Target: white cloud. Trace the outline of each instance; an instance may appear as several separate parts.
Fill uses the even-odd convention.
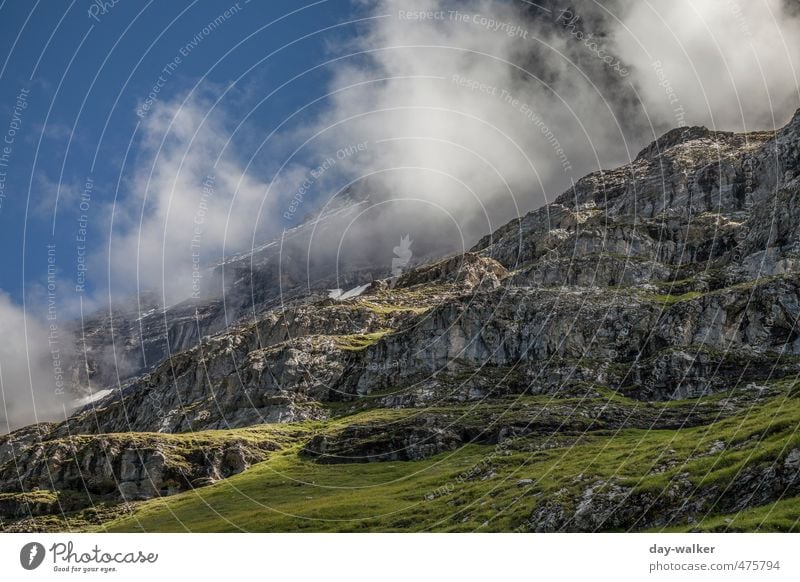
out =
[[[330,109],[314,129],[322,132],[314,144],[318,152],[329,152],[360,141],[370,143],[367,153],[353,157],[347,169],[353,178],[366,177],[371,189],[399,202],[392,206],[391,223],[408,222],[399,232],[412,232],[421,249],[425,244],[421,229],[430,234],[448,226],[449,248],[473,244],[476,238],[499,227],[513,217],[555,198],[576,178],[610,160],[618,160],[626,155],[626,144],[603,93],[581,76],[569,60],[569,51],[577,49],[567,36],[554,34],[552,24],[522,19],[517,7],[509,3],[481,1],[383,0],[375,5],[371,14],[387,16],[372,21],[369,29],[348,50],[365,54],[336,68]],[[543,51],[550,62],[545,63],[530,57]],[[433,15],[422,19],[408,18],[409,13]],[[393,230],[386,235],[393,244],[398,233]]]
[[[785,124],[800,104],[800,20],[789,13],[783,0],[670,0],[670,2],[629,1],[620,25],[615,28],[616,40],[624,58],[635,67],[637,82],[649,113],[658,119],[674,125],[680,121],[674,110],[684,107],[686,123],[733,131],[768,129]],[[657,79],[656,60],[662,64],[663,78]],[[674,98],[667,95],[667,85],[672,87]]]
[[[6,339],[0,343],[0,394],[2,401],[0,412],[0,433],[40,421],[49,421],[63,415],[64,393],[70,380],[66,372],[67,358],[71,345],[61,329],[57,328],[54,334],[49,336],[50,330],[46,321],[42,319],[43,311],[26,313],[20,306],[13,303],[5,293],[0,292],[0,327]]]
[[[202,100],[176,101],[156,104],[142,125],[143,137],[139,168],[128,185],[129,195],[115,213],[111,252],[112,290],[117,294],[130,294],[136,290],[163,290],[168,304],[190,297],[198,288],[194,274],[222,256],[223,247],[226,255],[249,246],[255,229],[268,230],[274,214],[271,210],[274,195],[267,197],[267,185],[245,169],[249,158],[236,152],[225,113]],[[199,280],[200,292],[207,292],[205,281]],[[110,260],[102,255],[96,262]],[[100,272],[105,272],[105,265],[98,265]]]

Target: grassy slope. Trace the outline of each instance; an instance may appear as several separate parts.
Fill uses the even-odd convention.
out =
[[[135,505],[133,513],[106,523],[97,529],[112,531],[453,531],[508,531],[519,527],[541,501],[566,490],[579,498],[580,492],[600,478],[642,490],[661,492],[674,476],[687,473],[693,485],[726,484],[745,466],[769,465],[800,445],[800,390],[786,386],[783,393],[728,418],[706,426],[676,430],[627,430],[612,434],[589,433],[574,442],[550,440],[550,447],[542,447],[548,437],[528,437],[503,448],[473,445],[423,461],[335,465],[319,464],[299,454],[301,443],[291,445],[249,471],[209,487]],[[800,498],[793,498],[733,515],[697,515],[697,525],[677,525],[670,529],[800,531]],[[415,411],[371,411],[326,423],[317,423],[311,432],[334,430],[348,423],[392,419]],[[726,443],[725,451],[708,454],[717,440]],[[519,484],[519,479],[533,479],[532,483]]]
[[[749,509],[735,514],[715,516],[711,516],[704,519],[692,529],[704,532],[750,532],[754,531],[777,532],[800,532],[800,498],[794,497],[763,506]],[[679,528],[671,531],[681,531]]]

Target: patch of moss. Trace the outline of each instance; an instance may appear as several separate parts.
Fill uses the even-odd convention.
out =
[[[334,340],[338,348],[347,351],[357,352],[365,349],[376,343],[383,337],[393,330],[384,329],[372,333],[364,334],[356,334],[335,336]]]
[[[49,490],[37,490],[18,493],[0,493],[0,502],[11,502],[37,504],[56,503],[59,497],[57,493]]]
[[[767,505],[750,508],[736,513],[706,517],[696,524],[670,528],[670,531],[719,532],[800,532],[800,497],[791,497]]]
[[[414,306],[392,303],[381,303],[369,301],[362,301],[357,304],[361,307],[365,307],[370,310],[381,315],[390,315],[394,313],[411,313],[419,315],[428,311],[431,308],[427,306]]]
[[[702,292],[693,291],[678,295],[672,295],[668,294],[656,295],[646,295],[645,298],[651,301],[661,304],[666,307],[671,306],[677,303],[694,300],[704,295]]]

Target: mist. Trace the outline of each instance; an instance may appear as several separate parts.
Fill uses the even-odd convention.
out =
[[[337,63],[330,68],[329,98],[314,120],[285,128],[261,143],[240,126],[244,114],[198,93],[158,104],[143,122],[139,167],[128,185],[131,195],[116,217],[111,252],[114,285],[124,292],[160,289],[168,304],[196,294],[198,266],[219,261],[292,227],[305,214],[329,206],[334,195],[346,189],[368,199],[371,205],[337,232],[319,232],[308,259],[318,263],[355,261],[388,265],[399,239],[409,235],[416,260],[468,250],[478,239],[516,217],[551,201],[586,173],[626,163],[664,131],[685,124],[739,131],[780,127],[799,106],[794,62],[800,54],[800,20],[779,0],[705,2],[686,0],[671,3],[578,1],[567,7],[552,1],[536,4],[481,0],[384,0],[353,3],[357,12],[372,17],[353,40],[330,46]],[[274,157],[265,161],[257,156],[263,145]]]
[[[392,200],[384,216],[353,227],[364,240],[387,239],[376,247],[384,249],[406,231],[419,242],[415,248],[424,255],[467,250],[476,240],[515,217],[550,202],[586,173],[630,162],[641,149],[670,128],[697,124],[730,131],[780,128],[800,105],[794,64],[800,54],[800,21],[778,0],[745,3],[682,1],[668,3],[579,1],[567,7],[550,1],[541,5],[491,1],[387,0],[363,4],[373,20],[356,42],[339,48],[341,53],[355,55],[333,72],[331,107],[312,130],[317,137],[314,146],[321,155],[350,143],[370,143],[368,153],[348,161],[349,178],[363,182],[375,201]]]
[[[228,126],[228,114],[196,96],[193,100],[177,100],[160,103],[152,109],[142,125],[142,141],[138,156],[139,161],[127,187],[129,194],[114,215],[114,230],[122,234],[112,236],[110,254],[97,254],[93,260],[102,273],[111,262],[111,292],[118,297],[130,296],[132,292],[158,291],[167,306],[183,299],[208,295],[210,282],[204,280],[206,266],[221,259],[225,248],[229,254],[249,246],[264,203],[269,186],[244,169],[248,163],[246,155],[236,151]],[[271,216],[270,207],[266,206],[262,215]],[[270,231],[270,224],[261,226]]]
[[[783,0],[724,0],[717,2],[702,2],[695,0],[677,0],[666,3],[632,2],[625,7],[622,19],[613,30],[622,56],[634,70],[637,87],[649,116],[664,124],[704,125],[710,128],[738,132],[775,129],[783,126],[799,106],[798,66],[800,62],[800,22],[796,8],[792,12],[790,3]]]
[[[64,416],[65,407],[69,408],[71,399],[67,393],[70,379],[67,372],[67,360],[72,351],[71,339],[67,333],[61,331],[55,322],[51,328],[40,310],[32,310],[29,314],[20,306],[12,302],[6,294],[0,292],[0,326],[6,339],[0,343],[0,394],[2,401],[0,412],[0,434],[37,422],[49,421]]]

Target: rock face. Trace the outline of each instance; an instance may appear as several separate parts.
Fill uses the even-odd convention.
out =
[[[522,366],[530,392],[556,391],[582,361],[602,360],[628,368],[621,378],[608,368],[591,381],[620,384],[620,389],[643,399],[682,397],[712,392],[720,386],[704,383],[703,368],[726,367],[726,354],[762,363],[764,354],[799,355],[800,343],[795,326],[799,313],[797,269],[799,222],[793,215],[797,207],[798,118],[776,135],[765,133],[738,135],[695,128],[673,130],[644,150],[628,167],[589,175],[559,199],[486,237],[468,254],[408,272],[378,299],[378,309],[364,301],[318,307],[313,298],[279,310],[267,310],[256,324],[220,333],[203,346],[179,353],[121,394],[110,396],[93,415],[105,430],[177,431],[318,417],[311,402],[368,393],[376,387],[399,387],[435,373],[480,366]],[[331,336],[374,333],[382,329],[395,330],[358,354],[343,352]],[[133,417],[113,413],[120,397],[128,400]],[[402,309],[390,322],[385,316],[394,294]],[[559,362],[559,371],[550,366],[547,379],[540,375],[542,362]],[[418,297],[439,291],[442,299],[431,304]],[[203,403],[212,397],[222,406],[219,415]],[[755,365],[752,379],[758,379],[762,366]],[[184,334],[190,344],[197,335]]]
[[[405,389],[423,381],[426,390],[442,391],[439,375],[450,377],[483,368],[512,368],[523,377],[512,390],[556,394],[576,381],[602,383],[643,401],[701,396],[728,387],[731,379],[754,381],[791,372],[800,353],[798,279],[800,222],[793,220],[800,183],[794,174],[798,160],[798,118],[780,132],[739,135],[700,128],[674,129],[648,147],[628,166],[587,176],[553,203],[503,227],[478,243],[472,252],[408,271],[396,280],[379,281],[354,301],[332,302],[313,295],[263,312],[252,322],[228,328],[187,351],[173,356],[147,374],[73,419],[72,431],[85,432],[98,423],[102,430],[173,431],[222,428],[325,417],[324,403],[361,397],[377,389]],[[346,339],[369,334],[375,340],[355,351]]]
[[[144,340],[145,355],[132,366],[125,386],[73,415],[67,422],[19,431],[0,441],[0,491],[85,489],[91,493],[133,499],[162,495],[239,472],[263,458],[264,448],[234,441],[204,449],[206,454],[179,452],[150,435],[141,443],[137,433],[177,433],[325,419],[361,407],[393,409],[442,407],[472,402],[480,406],[521,394],[553,396],[543,421],[500,422],[491,432],[466,421],[454,424],[436,413],[395,425],[389,434],[383,428],[355,425],[310,439],[302,450],[322,463],[420,459],[473,442],[496,443],[509,434],[579,433],[589,428],[667,428],[705,422],[684,409],[679,417],[615,414],[614,408],[561,410],[558,399],[596,395],[600,389],[644,403],[700,397],[723,391],[744,392],[763,381],[797,375],[800,352],[800,113],[780,132],[738,135],[699,128],[677,129],[660,138],[622,168],[589,174],[554,202],[512,222],[482,239],[470,252],[408,270],[399,277],[373,281],[359,297],[331,300],[324,291],[332,282],[321,276],[313,290],[281,295],[282,273],[273,262],[270,244],[224,267],[236,273],[235,317],[225,317],[224,305],[212,302],[175,307],[167,318],[155,312],[133,323],[131,314],[123,317],[137,341]],[[578,502],[569,505],[552,498],[529,518],[534,530],[624,528],[628,518],[619,508],[648,504],[617,484],[587,483]],[[789,490],[796,485],[790,471],[798,457],[794,451],[774,478]],[[347,282],[367,283],[373,274],[355,267]],[[101,353],[106,342],[99,330],[90,342],[94,353]],[[728,508],[740,507],[732,496]]]
[[[753,506],[761,506],[780,498],[792,497],[800,494],[800,468],[796,462],[800,457],[800,449],[793,449],[774,466],[752,468],[735,475],[725,487],[713,486],[698,488],[691,483],[687,475],[670,483],[667,489],[656,492],[637,492],[631,488],[601,481],[586,485],[577,501],[566,495],[539,506],[521,527],[521,531],[550,532],[564,531],[577,532],[629,529],[633,524],[638,529],[658,528],[679,522],[691,522],[695,516],[702,516],[712,509],[716,512],[733,514]]]
[[[172,494],[195,487],[202,486],[242,472],[254,464],[267,458],[268,453],[279,448],[277,443],[269,439],[229,438],[164,438],[156,435],[128,434],[114,434],[97,437],[84,435],[58,439],[51,438],[41,441],[29,433],[17,432],[4,439],[0,453],[0,491],[72,491],[85,493],[87,502],[94,498],[126,500],[136,500]]]
[[[587,399],[582,402],[555,401],[546,405],[529,405],[522,411],[514,411],[506,400],[487,400],[480,407],[480,412],[475,414],[461,412],[458,422],[453,422],[449,408],[426,409],[409,416],[401,416],[396,419],[351,424],[341,429],[313,436],[303,447],[303,452],[321,463],[330,464],[388,461],[420,460],[470,444],[494,445],[541,435],[555,435],[573,439],[592,431],[617,431],[625,429],[648,429],[655,426],[665,429],[673,429],[703,426],[712,420],[726,417],[742,407],[754,402],[752,394],[739,397],[738,401],[699,403],[663,408],[638,408],[633,411],[627,406]]]
[[[353,286],[369,282],[375,277],[389,275],[385,266],[366,263],[354,264],[352,271],[337,277],[334,260],[317,259],[313,264],[308,259],[313,237],[326,230],[340,231],[369,201],[365,193],[345,191],[331,201],[325,210],[286,232],[279,238],[253,248],[251,252],[231,257],[223,263],[209,266],[202,275],[203,287],[194,298],[163,308],[163,296],[145,292],[134,302],[118,304],[107,312],[96,313],[85,318],[80,329],[71,330],[80,341],[77,350],[81,355],[72,364],[73,391],[80,395],[91,381],[96,391],[152,370],[168,358],[198,346],[202,338],[222,332],[231,326],[283,305],[308,288],[323,289],[341,284]]]

